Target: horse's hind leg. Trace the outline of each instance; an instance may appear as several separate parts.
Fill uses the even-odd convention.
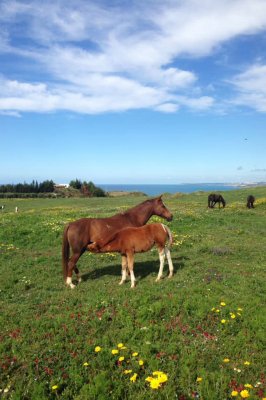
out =
[[[78,282],[79,284],[82,280],[82,279],[79,272],[79,270],[75,265],[74,270],[75,271]]]
[[[156,279],[156,281],[159,281],[161,278],[163,274],[163,270],[165,257],[165,253],[164,248],[158,247],[158,250],[160,262],[160,266],[158,275]]]
[[[123,284],[126,280],[127,274],[127,257],[124,255],[122,255],[122,278],[119,284],[119,285]]]
[[[78,279],[80,279],[79,275],[79,271],[77,267],[76,268],[76,264],[78,261],[83,252],[78,252],[80,253],[74,253],[70,259],[68,263],[68,269],[66,281],[66,284],[72,288],[72,289],[75,288],[76,284],[75,286],[72,282],[72,280],[73,271],[74,269],[78,277]]]
[[[172,261],[170,251],[171,250],[167,247],[165,247],[165,253],[167,258],[169,269],[169,273],[168,278],[171,278],[173,275],[174,270]]]

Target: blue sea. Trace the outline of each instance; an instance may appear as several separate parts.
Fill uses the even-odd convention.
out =
[[[141,192],[146,194],[150,196],[154,196],[159,195],[164,193],[168,193],[173,194],[178,192],[181,193],[190,193],[200,191],[224,191],[233,190],[238,188],[238,186],[234,185],[218,183],[192,183],[190,184],[96,184],[100,187],[105,191],[109,192],[114,191],[137,192]]]

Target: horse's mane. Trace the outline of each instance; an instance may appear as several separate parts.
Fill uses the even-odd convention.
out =
[[[148,199],[141,203],[119,214],[125,215],[133,213],[132,212],[134,213],[134,211],[138,211],[142,208],[148,204],[152,203],[154,199]]]

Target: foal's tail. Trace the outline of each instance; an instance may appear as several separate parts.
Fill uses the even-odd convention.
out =
[[[171,232],[168,226],[167,226],[163,224],[162,223],[163,228],[164,228],[168,235],[168,243],[169,247],[172,245],[173,241],[173,237]]]
[[[67,225],[64,230],[63,236],[62,251],[62,258],[63,276],[65,281],[67,277],[68,265],[69,258],[70,248],[68,240],[68,236],[67,236],[69,225]]]

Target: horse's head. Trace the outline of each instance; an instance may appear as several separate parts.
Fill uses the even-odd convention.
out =
[[[167,209],[162,200],[162,195],[153,200],[153,212],[154,214],[167,220],[167,221],[171,221],[173,218],[173,216],[171,212]]]

